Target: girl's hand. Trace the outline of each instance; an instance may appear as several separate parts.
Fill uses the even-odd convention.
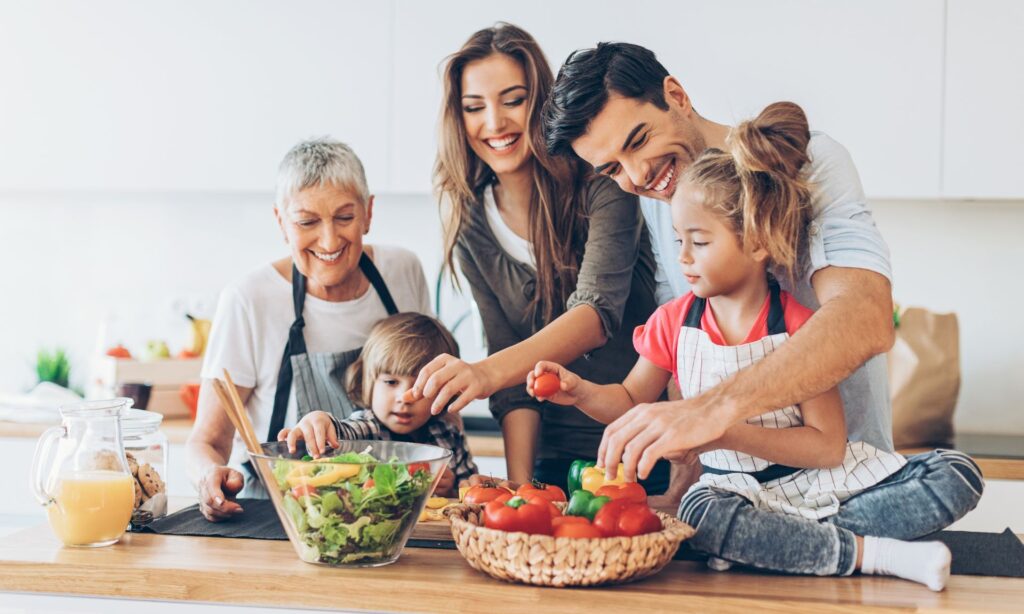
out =
[[[430,411],[435,416],[448,407],[449,412],[454,413],[463,409],[473,400],[487,398],[496,391],[490,375],[481,363],[469,363],[448,354],[441,354],[429,362],[420,372],[412,388],[405,393],[403,401],[412,403],[422,398],[434,398]]]
[[[455,491],[455,474],[449,467],[445,467],[441,477],[438,482],[434,490],[434,496],[443,496],[447,497],[452,496]]]
[[[527,393],[539,400],[545,400],[560,405],[573,406],[578,404],[583,381],[580,377],[556,363],[540,360],[532,371],[528,373],[526,385]],[[546,373],[554,374],[559,379],[559,390],[549,396],[541,396],[535,389],[535,383],[538,377]]]
[[[305,440],[307,452],[314,458],[318,458],[328,450],[328,446],[336,449],[339,445],[337,434],[329,414],[322,411],[315,411],[303,417],[293,429],[284,428],[278,433],[277,441],[287,441],[289,453],[296,453],[296,444],[298,440]]]

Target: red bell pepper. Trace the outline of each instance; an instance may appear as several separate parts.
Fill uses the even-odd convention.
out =
[[[640,504],[621,499],[608,502],[596,514],[593,523],[606,537],[619,536],[634,536],[659,531],[663,528],[660,518],[645,504]]]
[[[638,482],[628,482],[620,484],[606,484],[598,489],[595,496],[608,496],[612,501],[621,500],[625,500],[641,504],[647,504],[647,495],[643,487]]]
[[[530,534],[537,534],[552,535],[552,518],[548,507],[551,503],[540,498],[534,498],[531,502],[518,496],[506,501],[491,500],[484,508],[484,525],[488,528],[511,532],[522,532]]]

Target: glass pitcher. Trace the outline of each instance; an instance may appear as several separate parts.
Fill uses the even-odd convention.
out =
[[[117,398],[107,400],[79,402],[61,407],[62,424],[45,431],[37,444],[31,470],[32,487],[37,498],[47,509],[50,524],[55,534],[65,545],[91,547],[110,545],[117,542],[126,530],[133,510],[135,498],[135,483],[126,461],[122,438],[120,418],[131,403],[131,399]]]

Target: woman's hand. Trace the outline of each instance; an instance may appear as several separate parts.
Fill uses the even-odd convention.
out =
[[[473,400],[487,398],[496,391],[492,378],[482,362],[470,363],[448,354],[441,354],[432,360],[422,368],[413,386],[402,399],[409,403],[414,402],[422,398],[434,398],[430,412],[436,416],[447,407],[449,412],[457,412],[463,409]]]
[[[557,363],[545,361],[540,361],[527,376],[526,389],[529,395],[539,400],[546,401],[561,405],[572,406],[577,405],[580,401],[579,394],[582,390],[584,381],[580,377]],[[557,377],[559,385],[558,391],[548,396],[541,396],[546,390],[535,390],[536,379],[546,373],[552,374]]]
[[[296,453],[296,445],[299,440],[305,440],[307,453],[317,459],[328,450],[328,446],[332,448],[339,448],[339,442],[333,422],[328,413],[321,411],[314,411],[303,417],[293,429],[284,428],[278,433],[277,441],[287,441],[289,453]]]
[[[202,478],[199,483],[200,511],[206,519],[212,522],[222,521],[242,512],[242,507],[232,499],[244,487],[244,477],[236,470],[223,466],[218,466],[210,469]]]

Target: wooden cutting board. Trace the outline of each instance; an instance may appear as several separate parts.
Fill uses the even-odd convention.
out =
[[[449,541],[454,542],[449,522],[446,520],[433,521],[418,522],[409,538],[436,541]]]

